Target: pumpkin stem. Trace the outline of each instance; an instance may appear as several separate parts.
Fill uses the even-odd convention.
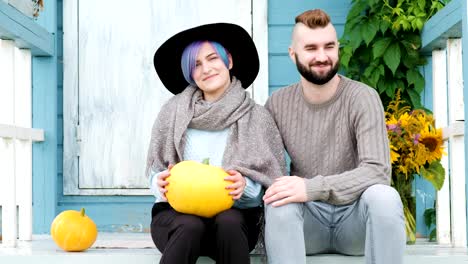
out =
[[[209,158],[205,158],[204,160],[203,158],[202,164],[209,165]]]
[[[81,208],[80,214],[83,218],[85,215],[85,209],[83,208]]]

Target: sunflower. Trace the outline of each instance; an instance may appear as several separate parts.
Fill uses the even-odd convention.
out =
[[[434,161],[439,161],[444,153],[443,146],[442,133],[442,129],[435,129],[428,126],[427,125],[425,129],[421,131],[421,135],[419,139],[419,142],[425,146],[427,151],[427,161],[428,163],[432,163]]]

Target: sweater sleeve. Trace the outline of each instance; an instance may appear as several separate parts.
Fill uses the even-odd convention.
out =
[[[310,179],[306,179],[306,185],[308,200],[321,200],[328,201],[334,204],[347,204],[354,201],[369,187],[376,184],[381,184],[390,185],[391,171],[389,152],[390,154],[388,139],[385,124],[383,107],[377,92],[373,89],[368,89],[363,89],[363,93],[356,97],[355,103],[351,108],[350,116],[351,120],[350,125],[350,129],[354,132],[358,156],[358,164],[357,168],[338,174],[322,176],[318,175]]]
[[[161,193],[157,184],[157,179],[160,173],[162,173],[162,171],[160,172],[155,171],[152,169],[149,170],[149,176],[148,174],[149,180],[150,190],[156,198],[155,203],[160,202],[164,202],[163,197]]]
[[[246,185],[244,189],[243,193],[240,199],[235,202],[234,207],[241,209],[257,207],[261,205],[263,203],[262,199],[263,193],[262,185],[252,180],[248,177],[244,176],[246,180]]]

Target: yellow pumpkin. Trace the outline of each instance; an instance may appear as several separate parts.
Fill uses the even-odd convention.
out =
[[[64,211],[57,216],[53,221],[51,227],[51,235],[56,244],[65,251],[83,251],[92,246],[97,237],[97,228],[95,224],[85,213],[84,207],[80,211],[70,210]]]
[[[219,213],[232,207],[234,203],[231,195],[229,195],[230,190],[224,188],[233,183],[223,179],[230,175],[221,168],[209,165],[206,159],[203,164],[195,161],[183,161],[175,165],[170,171],[170,176],[166,179],[169,183],[166,187],[167,191],[166,196],[170,205],[177,211],[183,213],[196,215],[209,218]]]

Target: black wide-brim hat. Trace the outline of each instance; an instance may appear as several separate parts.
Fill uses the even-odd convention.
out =
[[[227,23],[216,23],[198,26],[178,33],[167,40],[156,51],[153,61],[155,69],[160,79],[166,88],[173,94],[177,94],[183,91],[189,84],[184,78],[181,66],[181,59],[184,49],[191,43],[195,41],[214,41],[219,43],[232,55],[233,66],[230,71],[231,75],[235,77],[242,82],[242,87],[246,88],[252,84],[258,74],[259,68],[259,60],[257,50],[253,41],[248,32],[238,25]]]

